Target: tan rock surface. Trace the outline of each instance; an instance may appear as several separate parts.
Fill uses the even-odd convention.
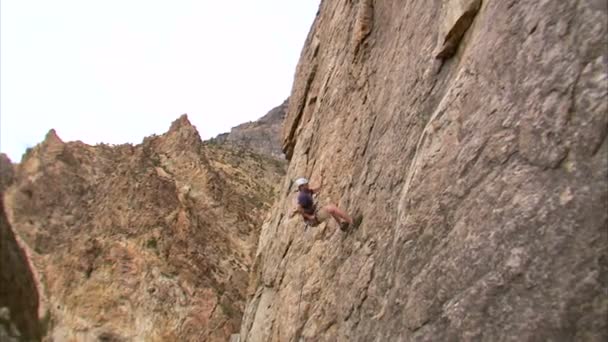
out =
[[[238,331],[245,300],[249,272],[261,224],[275,195],[275,184],[284,171],[282,165],[273,159],[251,153],[203,143],[187,117],[183,116],[173,123],[167,134],[145,138],[141,145],[89,146],[79,142],[64,143],[52,130],[43,142],[28,153],[16,171],[16,183],[5,195],[9,218],[14,228],[33,251],[32,257],[40,273],[45,296],[50,304],[50,332],[48,339],[54,341],[226,341],[231,334]]]
[[[291,160],[278,202],[261,232],[248,304],[241,329],[241,341],[603,341],[608,340],[608,251],[608,102],[608,10],[605,1],[518,1],[484,0],[455,47],[442,61],[436,60],[437,46],[457,20],[446,23],[445,1],[348,1],[324,0],[299,62],[284,129],[284,150]],[[358,227],[344,234],[332,223],[304,231],[302,220],[287,215],[294,205],[291,181],[302,174],[325,186],[320,200],[334,202],[362,220]]]

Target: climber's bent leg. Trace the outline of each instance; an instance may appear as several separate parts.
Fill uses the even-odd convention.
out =
[[[346,222],[350,224],[353,222],[351,218],[343,211],[334,205],[330,204],[321,209],[324,210],[330,215],[340,224],[344,222]]]

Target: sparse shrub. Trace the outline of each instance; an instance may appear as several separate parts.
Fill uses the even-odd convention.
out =
[[[146,247],[150,249],[155,249],[155,251],[158,247],[158,243],[156,238],[154,237],[150,238],[149,238],[146,243]]]
[[[240,315],[236,311],[231,305],[226,302],[226,297],[223,297],[220,301],[220,303],[219,304],[224,314],[229,318],[239,317],[237,316]]]

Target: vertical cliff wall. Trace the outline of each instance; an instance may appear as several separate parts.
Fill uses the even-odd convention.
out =
[[[302,52],[284,126],[284,151],[291,160],[278,204],[263,228],[252,276],[249,302],[241,328],[241,341],[602,341],[607,339],[608,197],[608,103],[608,9],[605,1],[561,1],[449,0],[444,1],[324,0]],[[332,222],[306,230],[299,218],[288,218],[294,202],[292,182],[299,175],[325,186],[319,200],[336,204],[360,219],[357,226],[344,234]]]

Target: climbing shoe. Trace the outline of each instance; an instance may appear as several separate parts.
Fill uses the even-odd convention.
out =
[[[343,231],[347,231],[348,227],[349,227],[349,223],[345,221],[344,221],[340,223],[340,229]]]

